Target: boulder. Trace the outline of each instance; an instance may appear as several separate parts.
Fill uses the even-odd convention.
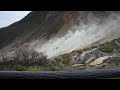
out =
[[[96,65],[95,68],[96,69],[104,69],[108,64],[107,63],[103,63],[103,64]]]
[[[110,59],[108,60],[104,60],[104,63],[106,63],[111,66],[116,66],[114,67],[118,66],[116,67],[120,66],[120,54],[119,56],[117,55],[112,55]]]
[[[103,56],[105,57],[101,57],[90,63],[89,65],[95,66],[96,65],[102,64],[104,60],[109,60],[107,59],[111,58],[111,56]]]
[[[96,58],[102,57],[107,55],[107,54],[101,51],[97,48],[95,48],[93,49],[92,50],[83,52],[82,54],[78,56],[77,60],[79,60],[83,63],[87,62],[86,63],[92,62],[90,61]]]
[[[119,46],[120,46],[120,43],[117,41],[114,42]]]
[[[95,57],[92,57],[88,59],[85,63],[86,64],[91,63],[94,59],[95,61]]]
[[[76,59],[77,57],[77,55],[75,55],[71,57],[70,64],[72,65],[78,63],[78,60]]]
[[[120,56],[114,56],[113,55],[109,56],[101,57],[97,59],[91,63],[90,64],[89,66],[92,66],[92,68],[99,69],[107,69],[116,68],[120,67]]]
[[[76,64],[72,65],[73,67],[84,66],[86,65],[83,64]]]

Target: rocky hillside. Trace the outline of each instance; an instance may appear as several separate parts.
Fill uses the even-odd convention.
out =
[[[30,53],[24,50],[21,50],[16,52],[16,56],[12,58],[7,57],[3,55],[3,56],[0,63],[0,70],[9,70],[28,71],[72,71],[87,70],[102,69],[106,69],[119,68],[120,66],[120,38],[118,39],[112,40],[111,42],[107,42],[103,44],[96,46],[92,46],[94,47],[87,48],[80,50],[76,50],[72,52],[62,55],[59,56],[54,58],[48,59],[41,53],[40,54],[34,51],[33,51]]]
[[[58,33],[59,35],[57,36],[64,34],[75,22],[78,15],[78,12],[62,11],[33,11],[24,18],[18,22],[13,23],[13,24],[8,27],[2,28],[0,30],[0,48],[2,48],[8,45],[13,42],[17,45],[13,45],[15,46],[19,46],[18,47],[24,43],[35,39],[39,39],[43,37],[47,38],[45,39],[51,39],[49,38],[57,34]],[[14,42],[16,41],[17,43]]]
[[[65,70],[72,71],[79,70],[109,68],[115,68],[120,66],[119,59],[120,61],[120,29],[119,31],[120,25],[120,12],[110,11],[33,11],[21,20],[12,24],[10,26],[3,28],[0,29],[0,70],[26,70],[39,71],[54,70],[52,71],[59,70]]]

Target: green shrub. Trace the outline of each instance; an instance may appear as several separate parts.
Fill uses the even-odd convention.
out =
[[[69,64],[70,58],[64,58],[62,62],[64,64]]]
[[[42,69],[43,68],[33,67],[31,68],[29,68],[28,71],[41,71]]]
[[[15,67],[15,70],[18,71],[26,71],[26,68],[20,65],[19,65]]]
[[[53,71],[59,71],[60,69],[60,67],[56,66],[50,66],[50,70]]]
[[[115,49],[120,49],[120,46],[118,45],[114,42],[109,42],[107,43],[99,49],[101,50],[101,51],[109,53],[113,51]]]

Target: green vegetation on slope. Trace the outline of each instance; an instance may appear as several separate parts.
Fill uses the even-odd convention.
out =
[[[69,57],[65,57],[65,59],[64,57],[62,63],[65,64],[69,64],[69,63],[71,59]]]
[[[114,50],[120,49],[120,45],[119,45],[112,41],[113,42],[108,42],[103,46],[100,48],[101,51],[109,53],[113,51]]]
[[[19,65],[15,67],[15,70],[18,71],[26,71],[26,68],[23,66]]]

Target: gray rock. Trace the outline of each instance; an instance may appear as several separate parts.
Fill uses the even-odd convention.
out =
[[[85,63],[86,64],[91,63],[94,59],[95,61],[95,57],[92,57],[88,59]]]
[[[102,63],[104,64],[97,65],[96,64],[95,69],[102,69],[106,67],[107,65],[107,63]]]
[[[90,63],[89,65],[95,66],[96,65],[102,64],[104,62],[102,61],[108,60],[112,57],[110,56],[103,56],[105,57],[101,57]]]
[[[120,46],[120,43],[117,41],[114,42],[119,46]]]
[[[96,48],[92,49],[93,50],[83,52],[82,54],[78,56],[77,60],[82,61],[80,62],[85,63],[86,62],[87,63],[91,61],[92,59],[93,61],[93,57],[96,58],[102,57],[107,55],[107,54],[101,51],[97,48]],[[87,62],[87,60],[88,60],[88,61]]]
[[[63,67],[65,65],[61,62],[58,64]]]
[[[73,56],[72,55],[70,62],[71,65],[78,63],[78,60],[76,59],[77,57],[77,55]]]
[[[72,65],[72,67],[84,66],[86,65],[83,64],[76,64]]]

